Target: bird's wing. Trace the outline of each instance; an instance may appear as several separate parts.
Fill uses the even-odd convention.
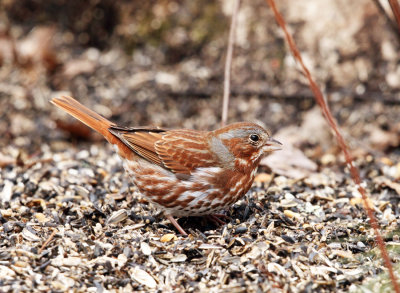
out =
[[[139,155],[151,162],[168,169],[173,172],[179,174],[191,174],[191,171],[199,167],[207,167],[214,166],[216,161],[209,149],[208,143],[206,139],[206,132],[190,130],[172,130],[168,131],[163,129],[153,128],[129,128],[111,127],[109,131],[117,137],[132,150]]]
[[[175,173],[190,174],[194,169],[202,167],[209,167],[215,165],[215,158],[211,152],[208,144],[206,132],[190,130],[172,130],[174,131],[169,131],[163,135],[162,139],[156,142],[155,147],[157,153],[164,165]]]
[[[112,134],[118,138],[133,151],[140,156],[153,163],[164,167],[161,159],[156,152],[155,147],[156,142],[161,139],[166,130],[157,128],[134,128],[114,127],[114,126],[109,128],[109,130]]]

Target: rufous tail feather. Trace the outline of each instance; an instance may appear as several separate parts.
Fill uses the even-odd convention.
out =
[[[108,129],[115,124],[93,111],[89,109],[71,97],[65,96],[54,98],[50,102],[62,109],[86,125],[103,135],[106,139],[110,141],[110,137],[115,137],[110,133]]]
[[[110,126],[115,126],[117,125],[110,121],[93,111],[89,109],[71,97],[67,96],[60,96],[62,97],[52,98],[51,103],[62,109],[89,127],[100,133],[102,135],[112,144],[118,145],[119,153],[120,155],[126,158],[130,157],[132,153],[128,147],[118,138],[112,134],[109,130]]]

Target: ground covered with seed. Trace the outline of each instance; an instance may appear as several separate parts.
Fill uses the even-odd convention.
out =
[[[131,183],[117,154],[103,139],[50,104],[50,98],[68,93],[90,108],[123,126],[155,125],[170,128],[217,129],[220,124],[224,58],[229,21],[228,1],[205,1],[204,7],[188,4],[148,4],[138,7],[134,2],[117,7],[106,1],[90,1],[82,7],[68,6],[61,21],[56,12],[61,7],[35,3],[30,9],[44,12],[28,24],[21,20],[32,16],[19,1],[10,0],[6,6],[5,22],[0,27],[0,292],[129,292],[133,291],[216,292],[391,292],[390,283],[359,193],[352,181],[340,150],[283,42],[281,34],[264,2],[243,4],[232,75],[232,94],[229,111],[229,122],[252,121],[267,127],[284,146],[283,150],[263,159],[252,188],[244,198],[222,213],[226,215],[225,224],[217,225],[207,217],[178,219],[180,224],[190,235],[182,237],[163,215],[148,203]],[[400,84],[398,46],[379,11],[367,1],[358,0],[356,15],[351,5],[331,8],[343,15],[352,12],[353,17],[336,22],[349,28],[336,38],[337,27],[318,18],[318,14],[303,16],[287,0],[280,7],[292,26],[299,45],[319,83],[324,86],[327,98],[362,176],[396,272],[400,258]],[[322,38],[314,27],[318,22],[329,42],[315,43]],[[69,18],[76,14],[91,20],[77,24]],[[310,7],[318,7],[318,1],[310,1]],[[358,40],[352,43],[340,40]]]

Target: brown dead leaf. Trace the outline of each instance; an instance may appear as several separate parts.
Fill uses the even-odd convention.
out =
[[[279,141],[283,142],[283,149],[279,151],[275,152],[261,160],[260,164],[268,167],[274,172],[281,175],[296,179],[300,179],[308,176],[317,170],[317,164],[307,158],[301,150],[287,143],[278,136]]]
[[[400,183],[394,182],[388,178],[381,176],[374,178],[374,182],[379,185],[388,187],[394,190],[399,196],[400,194]]]
[[[314,155],[307,153],[313,157],[318,153],[318,156],[325,154],[328,149],[332,149],[333,139],[330,129],[318,107],[314,107],[305,114],[301,126],[289,126],[282,129],[276,134],[274,135],[283,145],[283,149],[272,154],[262,159],[261,164],[269,167],[273,171],[278,174],[284,175],[293,178],[298,179],[306,177],[317,170],[317,164],[307,157],[300,148],[303,145],[315,145],[314,149],[315,149]]]

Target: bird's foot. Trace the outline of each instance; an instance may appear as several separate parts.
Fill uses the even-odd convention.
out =
[[[225,221],[221,220],[221,218],[225,220],[230,220],[230,217],[224,214],[212,214],[208,216],[209,220],[211,221],[218,226],[225,225],[226,223]]]
[[[167,218],[175,227],[183,236],[187,236],[188,235],[175,219],[170,215],[165,216],[167,217]]]

